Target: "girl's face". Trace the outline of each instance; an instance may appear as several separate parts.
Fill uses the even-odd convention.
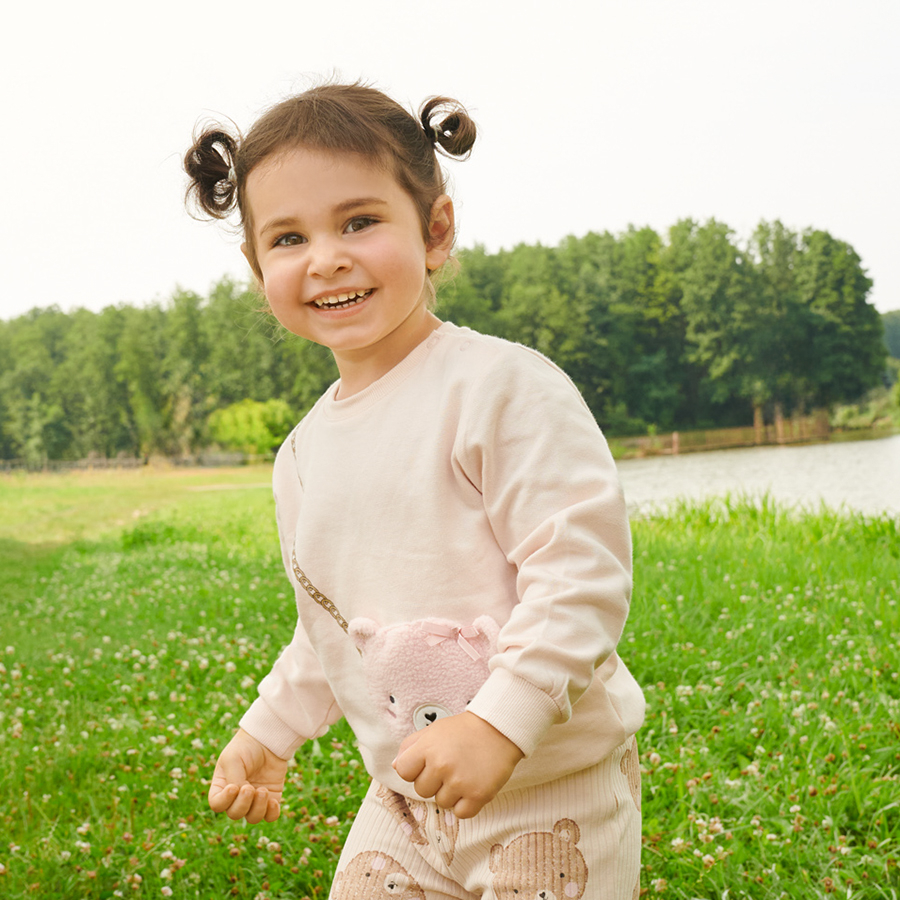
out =
[[[252,233],[265,294],[274,315],[289,331],[332,349],[343,379],[351,367],[366,368],[377,378],[407,355],[433,329],[435,321],[426,308],[426,270],[438,268],[448,258],[453,235],[453,214],[451,200],[444,195],[434,203],[430,227],[431,243],[427,245],[414,203],[389,172],[353,154],[335,154],[299,147],[271,157],[251,171],[246,182]]]

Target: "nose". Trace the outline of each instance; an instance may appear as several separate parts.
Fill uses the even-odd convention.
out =
[[[351,264],[345,246],[339,237],[323,236],[311,240],[307,253],[308,275],[323,278],[329,278],[341,272],[349,269]]]
[[[415,709],[413,713],[413,722],[416,730],[420,730],[435,722],[438,719],[452,715],[451,711],[443,704],[426,702]]]

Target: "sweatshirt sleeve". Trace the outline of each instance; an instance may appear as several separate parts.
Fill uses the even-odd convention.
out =
[[[498,651],[490,663],[491,676],[467,708],[496,727],[529,756],[552,725],[569,720],[573,705],[592,683],[596,669],[614,654],[629,610],[631,590],[631,540],[624,500],[610,451],[589,409],[568,377],[542,356],[522,348],[498,358],[471,392],[465,406],[455,453],[466,476],[480,492],[493,532],[508,561],[516,567],[518,602],[499,634]]]
[[[342,714],[299,617],[293,637],[259,685],[259,696],[240,720],[241,727],[280,757],[287,759],[308,739],[321,736]],[[291,567],[291,550],[302,498],[302,491],[296,471],[290,439],[278,451],[273,471],[273,485],[276,503],[276,513],[283,564],[296,594],[298,586]]]

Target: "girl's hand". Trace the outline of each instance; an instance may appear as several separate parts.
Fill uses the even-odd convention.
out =
[[[459,818],[472,818],[498,793],[524,755],[518,746],[487,722],[474,714],[466,711],[458,715],[441,719],[405,739],[392,766],[402,778],[414,784],[417,793],[424,798],[432,797],[440,808],[450,810]]]
[[[280,814],[280,808],[288,762],[275,755],[241,728],[218,757],[208,795],[208,802],[214,812],[224,812],[233,820],[244,818],[251,824],[276,820]]]

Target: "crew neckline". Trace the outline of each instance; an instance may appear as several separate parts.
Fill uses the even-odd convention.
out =
[[[457,329],[451,322],[444,321],[413,349],[396,365],[381,377],[362,390],[345,399],[335,399],[341,383],[339,379],[330,386],[323,397],[323,413],[328,420],[339,420],[355,415],[370,407],[397,388],[430,354],[444,336]]]

